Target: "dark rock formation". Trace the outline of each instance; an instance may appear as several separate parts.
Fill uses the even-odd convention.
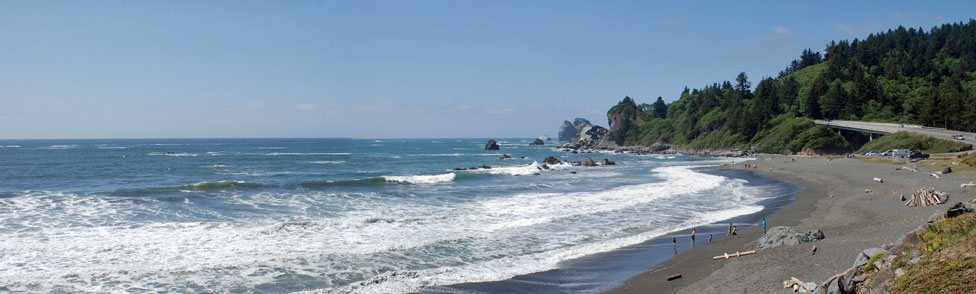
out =
[[[544,145],[544,140],[537,138],[531,143],[529,144],[532,145]]]
[[[592,160],[593,159],[589,157],[583,162],[583,166],[589,166],[587,167],[593,166],[597,166],[597,164]]]
[[[612,148],[616,146],[616,145],[611,139],[609,135],[609,130],[598,126],[589,127],[585,132],[578,135],[562,146],[564,148],[580,150],[578,149],[597,149]]]
[[[615,162],[613,161],[611,161],[607,158],[605,158],[601,161],[601,165],[607,166],[610,165],[615,165]]]
[[[973,210],[967,207],[964,203],[960,202],[958,202],[947,210],[945,214],[945,218],[949,218],[953,217],[967,213],[972,212]]]
[[[555,157],[551,156],[549,156],[543,160],[543,163],[549,165],[556,165],[561,163],[561,161]]]
[[[492,139],[491,138],[485,146],[485,150],[500,150],[500,148],[496,141]]]
[[[769,229],[767,233],[760,238],[758,242],[757,250],[761,250],[770,249],[783,246],[797,245],[802,243],[818,241],[824,239],[824,234],[819,230],[814,230],[803,232],[799,232],[792,228],[783,226],[777,226]]]
[[[569,141],[584,130],[588,126],[593,126],[588,120],[581,118],[577,118],[571,123],[568,121],[564,121],[563,125],[560,128],[558,134],[559,140],[564,141]]]
[[[503,154],[503,155],[498,158],[500,159],[508,159],[513,158],[508,154]]]
[[[946,167],[940,172],[943,174],[948,174],[953,172],[951,168],[952,167]]]

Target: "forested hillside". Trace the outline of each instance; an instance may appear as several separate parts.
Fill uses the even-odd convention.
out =
[[[731,82],[715,83],[700,89],[684,89],[676,101],[666,106],[660,96],[654,104],[639,104],[628,96],[608,111],[608,117],[626,117],[618,123],[610,122],[614,140],[621,145],[649,145],[655,143],[667,143],[693,148],[755,148],[763,152],[801,151],[805,149],[820,152],[851,150],[851,146],[841,137],[825,128],[815,126],[810,119],[837,119],[893,122],[928,125],[976,132],[976,19],[964,23],[947,24],[927,30],[902,27],[851,41],[845,40],[828,44],[823,54],[808,49],[775,77],[762,78],[753,88],[748,76],[742,72]]]

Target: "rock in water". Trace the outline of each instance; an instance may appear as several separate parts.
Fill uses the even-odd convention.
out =
[[[531,143],[529,144],[532,145],[544,145],[544,140],[537,138]]]
[[[551,139],[550,137],[546,135],[543,135],[538,138],[539,139],[545,141],[550,141]]]
[[[615,147],[616,145],[609,136],[609,130],[598,126],[589,126],[585,132],[581,133],[565,144],[561,147],[576,150],[583,149],[589,149],[608,148]]]
[[[560,128],[558,135],[560,141],[568,141],[572,139],[582,132],[585,132],[586,127],[591,127],[592,125],[588,120],[581,118],[576,118],[571,124],[569,121],[565,121]]]
[[[559,140],[564,141],[568,141],[577,135],[578,131],[573,125],[570,121],[564,121],[564,122],[559,129],[558,136]]]
[[[615,165],[615,162],[610,160],[606,158],[605,158],[601,161],[601,165],[607,166],[608,165]]]
[[[500,150],[498,143],[494,140],[492,139],[491,138],[485,146],[485,150]]]
[[[551,156],[549,156],[543,160],[543,163],[549,165],[556,165],[561,163],[561,161],[555,157]]]
[[[597,166],[597,164],[592,160],[593,159],[589,157],[584,161],[583,166]]]
[[[783,246],[795,245],[808,242],[812,242],[823,239],[824,237],[823,233],[819,230],[814,230],[803,232],[799,232],[792,228],[783,226],[777,226],[769,229],[767,233],[760,238],[758,242],[757,250],[761,250],[770,249]]]
[[[498,159],[509,159],[512,157],[508,154],[504,154]]]

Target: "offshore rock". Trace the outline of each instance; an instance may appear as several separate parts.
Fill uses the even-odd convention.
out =
[[[540,139],[542,138],[537,138],[529,145],[544,145],[544,140]]]
[[[597,166],[597,164],[592,160],[593,159],[589,157],[583,162],[583,166],[589,166],[587,167]]]
[[[586,128],[593,125],[587,120],[582,118],[576,118],[572,123],[568,121],[564,121],[558,133],[559,140],[564,141],[569,141],[580,133],[584,132]]]
[[[491,138],[485,146],[485,150],[500,150],[500,148],[498,144],[495,140],[492,139]]]
[[[606,149],[616,147],[616,144],[611,139],[609,135],[609,130],[599,126],[590,126],[582,133],[581,133],[562,146],[564,148],[580,150],[578,149]]]
[[[549,165],[557,165],[561,163],[561,161],[555,157],[553,156],[549,156],[543,160],[543,163]]]

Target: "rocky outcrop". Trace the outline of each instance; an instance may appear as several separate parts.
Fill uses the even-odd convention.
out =
[[[615,163],[614,161],[610,161],[608,158],[604,158],[601,162],[601,165],[606,166],[611,165],[615,165]]]
[[[543,160],[543,163],[547,165],[557,165],[561,163],[561,161],[555,157],[551,156],[549,156]]]
[[[492,139],[491,138],[485,146],[485,150],[500,150],[500,148],[498,144],[495,140]]]
[[[609,130],[598,126],[589,126],[585,132],[581,133],[562,146],[564,148],[579,150],[582,149],[604,149],[616,147],[616,145],[609,136]]]
[[[540,139],[542,138],[537,138],[532,142],[528,145],[544,145],[544,140]]]
[[[949,218],[964,214],[966,213],[973,212],[973,210],[965,205],[964,203],[960,202],[958,202],[947,210],[944,215],[944,218]]]
[[[584,129],[592,125],[588,120],[581,118],[576,118],[573,122],[565,121],[560,128],[558,134],[559,140],[564,141],[569,141],[580,133],[585,131]]]
[[[767,233],[760,238],[758,242],[757,250],[762,250],[785,246],[795,245],[808,242],[813,242],[824,239],[824,234],[819,230],[813,230],[801,232],[789,227],[781,226],[769,228]]]
[[[593,158],[588,157],[583,163],[583,164],[581,165],[589,167],[596,166],[598,165],[591,159]]]

